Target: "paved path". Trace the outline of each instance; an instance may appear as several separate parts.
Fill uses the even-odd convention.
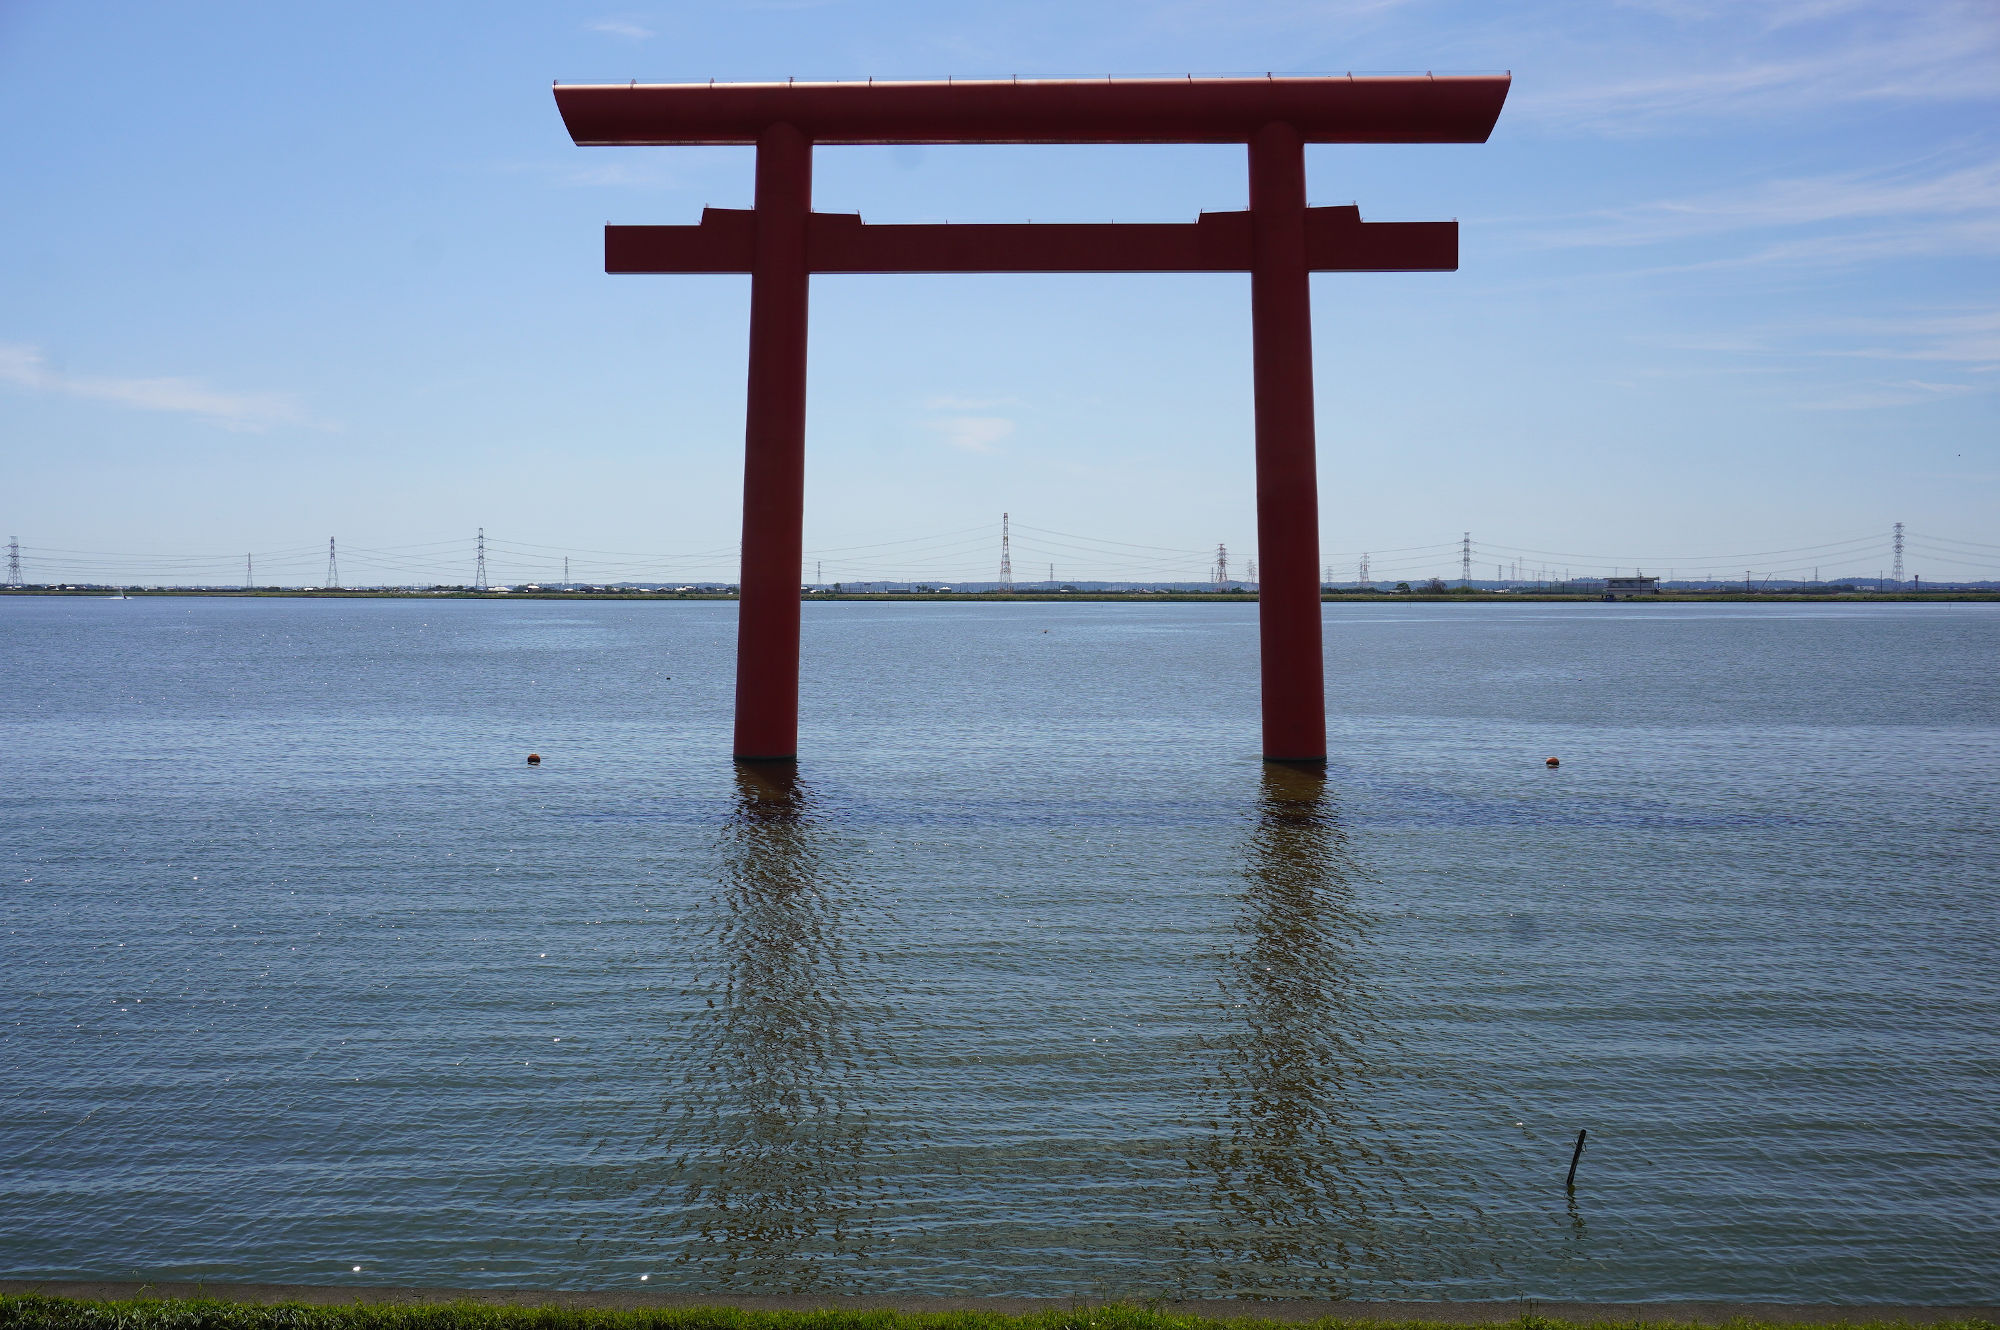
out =
[[[290,1302],[318,1305],[350,1303],[417,1304],[463,1301],[491,1305],[621,1309],[727,1306],[748,1310],[889,1310],[916,1313],[975,1311],[1011,1315],[1086,1305],[1087,1299],[829,1295],[744,1296],[645,1290],[609,1292],[327,1286],[276,1284],[0,1280],[0,1292],[99,1300],[200,1297],[255,1304]],[[1363,1302],[1190,1300],[1161,1303],[1161,1310],[1213,1318],[1246,1317],[1292,1322],[1329,1318],[1383,1321],[1424,1321],[1477,1325],[1512,1321],[1526,1312],[1572,1322],[1720,1323],[1740,1319],[1780,1323],[1934,1322],[1976,1319],[2000,1325],[2000,1306],[1839,1305],[1693,1301],[1634,1303],[1515,1302]]]

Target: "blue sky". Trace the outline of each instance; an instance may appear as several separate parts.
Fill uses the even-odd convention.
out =
[[[46,576],[218,577],[256,550],[260,581],[314,579],[336,534],[349,582],[468,577],[475,528],[494,537],[496,578],[552,577],[569,550],[580,575],[730,576],[737,536],[748,278],[605,276],[601,224],[694,221],[702,205],[748,205],[749,149],[576,149],[565,137],[548,86],[561,81],[1512,70],[1515,90],[1488,145],[1311,148],[1310,195],[1378,220],[1460,219],[1462,271],[1315,277],[1322,546],[1343,577],[1366,549],[1379,576],[1454,572],[1459,532],[1473,531],[1480,576],[1515,558],[1537,568],[1877,571],[1895,520],[1914,533],[1909,568],[1933,578],[2000,576],[2000,9],[1981,3],[1428,3],[1423,0],[1027,0],[949,5],[833,0],[635,4],[109,4],[0,1],[0,468],[0,520]],[[1201,577],[1216,542],[1254,558],[1247,277],[1134,275],[815,278],[806,540],[827,576],[991,577],[1001,509],[1015,515],[1017,575]],[[1243,150],[1212,147],[821,148],[815,202],[876,220],[1174,220],[1244,204]]]

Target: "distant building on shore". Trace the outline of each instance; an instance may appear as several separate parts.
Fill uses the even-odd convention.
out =
[[[1637,596],[1658,594],[1658,576],[1608,576],[1604,581],[1604,598],[1609,599],[1622,599]]]

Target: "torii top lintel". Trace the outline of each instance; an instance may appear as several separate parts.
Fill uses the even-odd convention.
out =
[[[789,124],[810,142],[822,144],[967,143],[1244,143],[1274,121],[1290,125],[1306,143],[1478,143],[1487,141],[1511,85],[1508,75],[1421,76],[795,83],[558,85],[553,91],[566,126],[577,145],[751,145],[772,124]]]

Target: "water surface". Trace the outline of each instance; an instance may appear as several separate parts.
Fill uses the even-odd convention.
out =
[[[738,773],[727,760],[734,606],[704,603],[22,599],[0,602],[0,966],[0,1275],[481,1285],[951,1292],[1972,1301],[2000,1297],[2000,832],[2000,614],[1987,605],[1327,605],[1332,764],[1323,782],[1258,761],[1252,605],[807,605],[803,760],[796,773]],[[1561,1184],[1580,1127],[1591,1133],[1573,1197]]]

